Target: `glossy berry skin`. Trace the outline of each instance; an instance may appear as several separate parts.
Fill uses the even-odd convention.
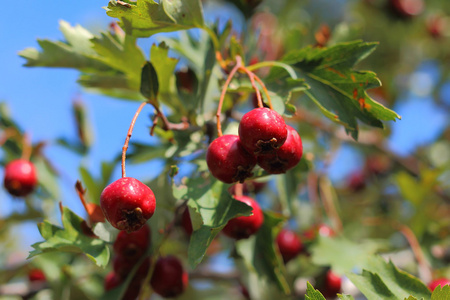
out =
[[[239,137],[236,135],[224,135],[219,137],[212,142],[208,148],[206,155],[206,161],[211,174],[216,178],[225,183],[242,182],[247,178],[252,176],[252,170],[256,164],[256,158],[245,150],[240,141]]]
[[[282,117],[275,111],[268,108],[255,108],[244,115],[241,120],[239,126],[239,137],[243,146],[244,146],[247,151],[255,155],[266,154],[270,153],[282,146],[286,140],[288,134],[286,125]]]
[[[432,281],[428,284],[428,288],[432,291],[433,291],[440,285],[442,289],[445,285],[450,285],[450,279],[444,278],[440,278]]]
[[[278,235],[277,234],[276,242],[279,250],[282,256],[285,263],[294,258],[301,252],[303,248],[303,244],[302,244],[300,239],[297,234],[293,231],[286,229],[282,229]]]
[[[296,166],[299,162],[302,156],[303,152],[302,140],[300,136],[295,129],[288,125],[287,124],[288,134],[287,139],[283,145],[278,149],[271,153],[263,155],[259,155],[257,159],[258,165],[271,174],[279,174],[284,173],[288,170]]]
[[[183,268],[182,264],[179,259],[174,256],[169,256],[165,257],[162,257],[156,262],[150,283],[154,291],[161,296],[165,298],[175,297],[183,293],[187,286],[188,282],[188,275]]]
[[[46,281],[46,277],[44,273],[41,269],[33,269],[28,272],[28,278],[30,282],[41,282]]]
[[[114,228],[131,232],[139,230],[154,213],[156,205],[155,196],[150,188],[136,179],[129,177],[124,177],[115,181],[106,187],[103,191],[100,198],[100,204],[104,215]]]
[[[136,231],[129,233],[125,231],[121,231],[118,235],[113,245],[114,252],[125,259],[133,261],[138,260],[146,252],[149,247],[151,239],[151,232],[149,227],[146,223],[143,227]]]
[[[320,290],[325,298],[335,298],[337,293],[341,292],[341,277],[336,274],[330,270],[326,273],[324,282],[322,287],[318,289]]]
[[[262,225],[264,220],[264,216],[262,211],[258,203],[253,199],[247,196],[235,196],[234,198],[238,201],[242,202],[253,208],[253,214],[249,216],[243,216],[231,219],[223,229],[223,233],[228,236],[237,240],[241,239],[245,239],[256,233]]]
[[[5,166],[4,175],[4,186],[9,193],[14,196],[19,197],[23,197],[29,195],[35,188],[37,184],[37,175],[36,170],[34,166],[30,161],[22,159],[18,159],[10,162]]]

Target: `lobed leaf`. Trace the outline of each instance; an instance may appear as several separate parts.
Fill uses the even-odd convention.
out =
[[[52,252],[68,252],[84,254],[99,266],[106,267],[109,261],[110,255],[110,251],[108,245],[103,241],[97,238],[91,238],[84,234],[81,225],[83,219],[72,212],[72,211],[65,207],[63,210],[62,221],[63,219],[63,228],[53,225],[47,221],[37,224],[41,235],[45,240],[44,242],[39,242],[32,245],[34,250],[30,252],[29,258],[45,253]]]
[[[204,26],[202,5],[200,0],[160,0],[159,3],[152,0],[138,0],[127,5],[123,5],[114,0],[111,0],[106,9],[108,16],[120,19],[119,25],[123,28],[126,33],[138,37],[148,37],[154,34],[164,32],[170,32],[198,27],[199,28]]]

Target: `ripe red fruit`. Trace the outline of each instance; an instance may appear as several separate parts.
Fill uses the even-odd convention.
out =
[[[156,203],[154,194],[150,188],[136,179],[128,177],[124,177],[117,180],[106,187],[103,191],[100,198],[100,203],[103,213],[112,226],[120,230],[124,230],[128,232],[132,232],[140,229],[153,214],[155,210]]]
[[[121,284],[123,280],[121,278],[119,275],[112,271],[106,275],[106,276],[104,280],[104,287],[106,291],[113,289]]]
[[[271,174],[277,174],[284,173],[298,164],[302,156],[303,152],[302,140],[300,136],[295,129],[288,125],[287,124],[288,133],[287,138],[284,144],[278,149],[271,153],[259,155],[257,159],[258,165]]]
[[[433,291],[437,288],[436,287],[440,285],[442,289],[445,285],[450,285],[450,279],[444,278],[440,278],[432,281],[428,284],[428,288],[432,291]]]
[[[4,185],[7,191],[12,195],[18,197],[22,197],[26,196],[32,192],[35,188],[37,184],[37,175],[36,170],[34,166],[30,161],[22,159],[18,159],[10,162],[5,166],[4,175]]]
[[[250,216],[243,216],[231,219],[223,229],[223,233],[230,237],[238,240],[241,239],[245,239],[256,233],[262,225],[264,220],[264,216],[262,211],[259,205],[256,201],[251,198],[247,196],[234,196],[235,199],[244,203],[253,208],[253,214]]]
[[[226,183],[242,182],[247,178],[252,176],[252,170],[256,164],[256,158],[245,150],[237,135],[224,135],[214,140],[209,146],[206,155],[206,159],[209,170],[214,177]]]
[[[189,209],[186,207],[182,215],[181,220],[181,224],[183,228],[189,237],[192,234],[193,230],[192,223],[189,212]]]
[[[46,277],[44,273],[41,269],[31,269],[28,273],[28,278],[30,282],[36,282],[45,281],[46,279]]]
[[[348,179],[348,181],[347,185],[350,190],[355,192],[363,190],[366,186],[366,178],[364,173],[360,171],[355,171],[357,172],[352,173]]]
[[[326,298],[335,298],[337,293],[341,292],[341,277],[329,270],[326,274],[325,277],[323,284],[319,289],[319,290],[323,295]]]
[[[125,231],[121,231],[118,235],[113,245],[113,247],[115,254],[122,257],[127,260],[135,261],[142,257],[147,250],[149,246],[151,238],[151,232],[149,227],[146,223],[143,227],[136,231],[129,233]]]
[[[244,115],[241,120],[239,126],[239,137],[242,144],[248,152],[257,155],[270,153],[281,147],[286,140],[288,134],[285,122],[281,116],[275,111],[268,108],[255,108]]]
[[[124,279],[128,276],[138,261],[133,261],[123,257],[124,256],[117,255],[113,261],[113,269],[115,273]],[[146,258],[141,264],[137,270],[133,278],[133,281],[142,281],[146,276],[150,268],[150,258]]]
[[[293,231],[286,229],[281,230],[276,239],[277,245],[285,263],[297,256],[301,252],[303,248],[303,244],[302,244],[300,239],[297,234]]]
[[[390,0],[390,5],[394,12],[398,14],[399,16],[404,17],[413,17],[418,15],[423,12],[424,8],[425,8],[425,4],[423,0]]]
[[[159,258],[154,267],[154,269],[150,283],[154,291],[160,295],[165,298],[175,297],[183,293],[188,283],[188,274],[184,270],[182,264],[179,259],[174,256],[168,256]]]

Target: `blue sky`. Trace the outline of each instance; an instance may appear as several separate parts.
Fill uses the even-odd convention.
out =
[[[62,35],[58,29],[58,20],[64,20],[73,25],[80,24],[94,32],[106,28],[113,19],[107,16],[102,6],[106,5],[107,1],[80,0],[69,4],[57,5],[40,1],[22,1],[14,2],[14,13],[7,11],[0,20],[0,39],[2,43],[0,50],[2,70],[0,74],[0,100],[7,102],[15,120],[30,133],[33,141],[50,140],[62,135],[75,140],[76,135],[71,112],[71,104],[73,99],[80,94],[88,108],[95,135],[95,144],[89,156],[81,161],[79,157],[55,145],[50,145],[46,152],[56,165],[67,177],[61,182],[64,197],[63,203],[79,214],[83,214],[83,210],[76,196],[73,185],[78,177],[77,169],[80,162],[89,168],[94,174],[98,174],[99,165],[102,160],[110,160],[122,147],[129,124],[137,106],[126,102],[95,95],[83,93],[76,83],[78,71],[43,68],[23,68],[24,60],[17,55],[18,51],[31,47],[38,47],[36,38],[61,39]],[[448,123],[445,111],[435,105],[429,93],[430,89],[440,76],[438,69],[431,61],[421,65],[411,80],[411,89],[403,94],[401,100],[395,108],[402,117],[402,121],[391,124],[393,134],[389,141],[390,148],[403,156],[412,153],[417,146],[432,142]],[[362,160],[349,146],[343,146],[330,170],[330,175],[336,181],[361,166]],[[147,128],[150,124],[147,117],[151,109],[147,106],[138,120],[132,137],[132,141],[148,141],[148,132]],[[17,209],[16,205],[1,189],[0,216],[7,214]],[[131,176],[135,173],[148,178],[158,175],[150,171],[156,169],[145,166],[129,167],[126,172]],[[450,92],[449,84],[442,92],[448,100]],[[36,235],[32,237],[33,241],[39,240],[36,227],[32,225]],[[144,48],[144,52],[148,54],[148,48]],[[120,177],[118,167],[116,177]],[[149,47],[150,43],[146,41],[145,45]]]

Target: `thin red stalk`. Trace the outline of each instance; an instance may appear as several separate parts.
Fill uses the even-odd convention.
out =
[[[243,66],[239,69],[242,70],[243,70],[248,76],[251,82],[252,86],[256,93],[258,102],[258,107],[262,108],[263,106],[264,108],[261,96],[261,94],[255,83],[255,81],[254,79],[256,75],[254,74],[245,67]]]
[[[75,185],[75,188],[78,195],[82,203],[82,204],[89,216],[90,217],[88,208],[87,203],[84,196],[85,192],[85,191],[82,186],[82,184],[78,179]]]
[[[126,153],[126,152],[128,148],[129,141],[131,137],[136,120],[142,109],[147,103],[148,102],[142,102],[136,112],[134,116],[130,125],[124,145],[122,151],[122,178],[126,177],[125,165]]]
[[[223,103],[227,89],[234,75],[238,70],[241,66],[242,62],[242,60],[240,56],[236,56],[236,64],[232,70],[231,71],[223,87],[219,101],[218,107],[216,115],[217,119],[217,129],[218,135],[219,137],[223,135],[221,126],[220,117],[221,112],[223,104]]]
[[[261,86],[268,100],[269,106],[272,111],[273,109],[272,102],[269,94],[267,89],[265,85],[262,81],[257,75],[253,74],[255,79],[256,79],[256,80]]]
[[[25,133],[23,136],[22,154],[21,158],[25,160],[29,160],[31,156],[32,148],[30,142],[30,140],[28,134]]]

